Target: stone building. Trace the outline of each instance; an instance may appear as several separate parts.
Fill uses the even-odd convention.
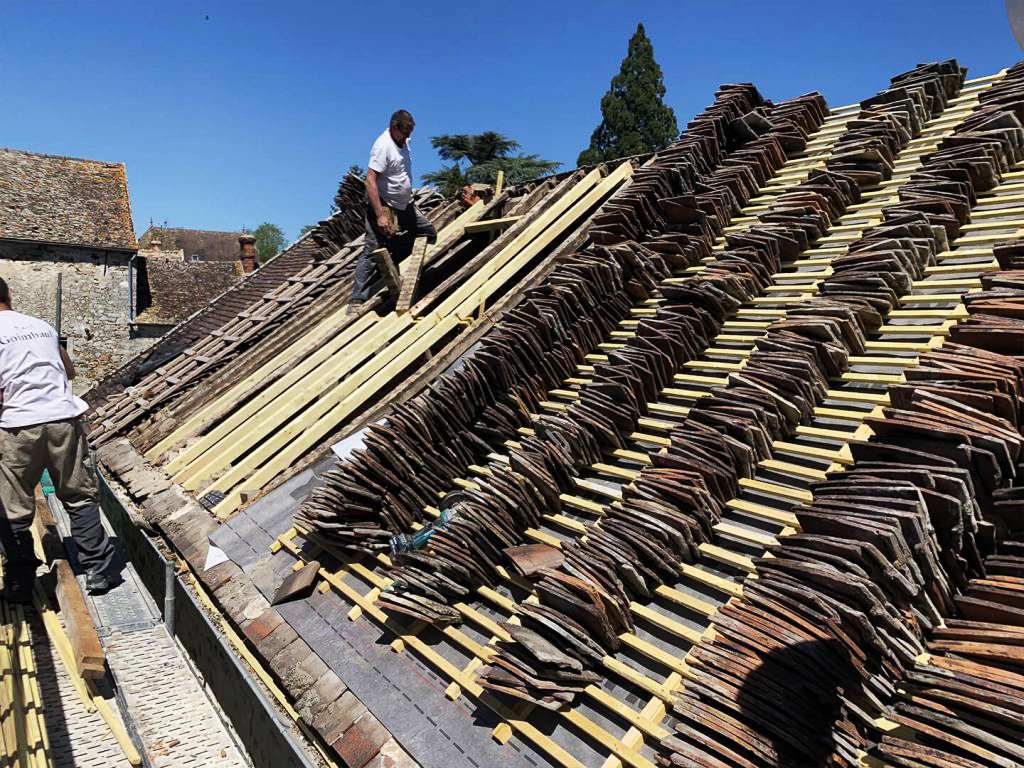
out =
[[[59,329],[80,373],[73,386],[81,393],[146,349],[165,332],[203,308],[258,266],[253,237],[242,233],[151,227],[138,242],[134,233],[124,165],[0,148],[0,275],[10,284],[16,310],[42,318]]]
[[[150,227],[139,240],[140,248],[136,262],[139,288],[131,332],[134,338],[158,338],[199,311],[205,309],[210,301],[222,295],[259,266],[253,235],[241,233]]]
[[[0,148],[0,275],[10,284],[16,309],[53,323],[64,337],[81,373],[74,389],[81,391],[150,344],[150,339],[132,339],[129,332],[138,293],[138,273],[135,262],[138,245],[134,234],[124,165]]]

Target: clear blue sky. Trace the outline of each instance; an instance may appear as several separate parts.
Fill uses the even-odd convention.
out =
[[[720,82],[752,81],[770,98],[781,99],[817,88],[835,106],[858,100],[885,86],[890,76],[923,61],[956,56],[974,75],[990,74],[1022,58],[1008,25],[1002,0],[870,0],[763,2],[523,0],[496,3],[310,2],[26,2],[6,0],[0,11],[0,146],[126,163],[136,231],[141,233],[151,220],[193,228],[235,229],[271,220],[292,240],[302,225],[324,218],[342,172],[353,162],[365,165],[370,144],[395,108],[408,107],[418,121],[412,149],[417,174],[438,167],[429,136],[494,129],[520,140],[525,150],[572,166],[600,118],[599,101],[618,67],[637,21],[644,22],[665,76],[668,102],[682,125],[707,104]]]

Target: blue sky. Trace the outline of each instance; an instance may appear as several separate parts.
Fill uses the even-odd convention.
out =
[[[710,102],[719,82],[753,81],[768,98],[780,99],[817,89],[835,106],[855,101],[883,87],[890,76],[923,61],[956,56],[974,76],[993,73],[1023,57],[1010,31],[1002,0],[871,0],[763,2],[610,2],[573,0],[501,3],[201,2],[6,2],[0,6],[0,146],[126,163],[137,233],[152,221],[193,228],[234,229],[272,220],[293,239],[301,226],[324,217],[341,174],[353,161],[364,166],[370,145],[395,107],[406,107],[415,114],[414,169],[418,174],[440,165],[428,141],[433,134],[497,130],[520,141],[525,150],[572,166],[600,118],[599,101],[618,67],[637,21],[644,22],[665,75],[667,99],[682,124]]]

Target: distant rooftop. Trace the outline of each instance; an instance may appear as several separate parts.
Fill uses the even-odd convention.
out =
[[[185,261],[237,261],[239,257],[239,238],[243,233],[239,231],[220,231],[150,226],[139,239],[140,248],[153,248],[155,241],[159,241],[161,250],[183,250]]]
[[[135,251],[137,245],[132,221],[124,164],[41,154],[0,147],[0,239],[54,243]]]
[[[145,259],[144,271],[146,279],[145,288],[140,290],[140,305],[144,305],[134,322],[144,324],[175,325],[207,306],[208,302],[234,286],[243,276],[241,262],[203,262],[193,263],[160,258]]]

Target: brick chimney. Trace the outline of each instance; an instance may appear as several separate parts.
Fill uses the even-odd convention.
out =
[[[249,273],[255,270],[258,265],[258,256],[255,245],[255,237],[248,234],[244,234],[239,237],[240,251],[240,259],[245,273]]]

